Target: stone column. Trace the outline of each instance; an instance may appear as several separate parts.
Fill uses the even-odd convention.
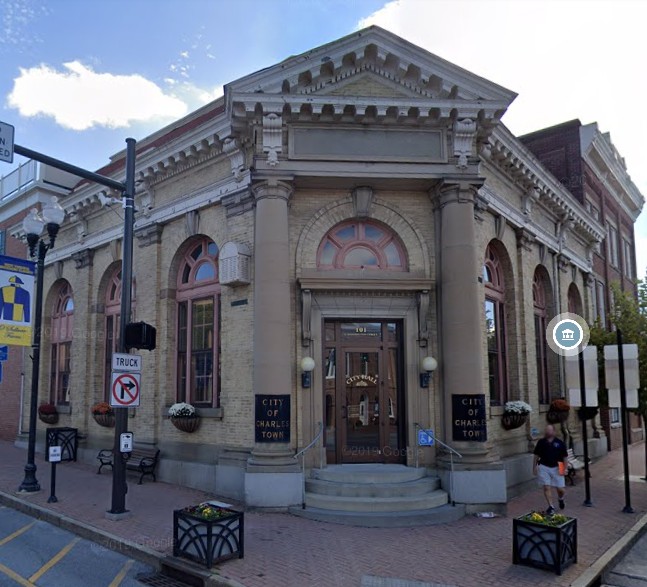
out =
[[[254,334],[253,379],[255,406],[258,401],[268,402],[262,420],[268,423],[267,411],[282,410],[285,399],[271,396],[292,396],[294,366],[291,351],[294,347],[292,326],[288,218],[288,205],[293,186],[282,181],[270,180],[254,187],[255,202],[254,289]],[[276,428],[267,428],[268,433],[277,432],[278,436],[266,442],[256,442],[247,466],[245,485],[245,502],[255,506],[280,507],[299,503],[301,499],[301,478],[289,440],[283,441],[292,426],[291,416],[287,428],[278,423]],[[257,426],[260,414],[254,413],[254,425]]]
[[[484,251],[477,247],[475,232],[474,201],[482,181],[475,177],[443,182],[434,194],[440,233],[438,257],[440,261],[440,336],[442,353],[440,366],[444,405],[446,441],[464,455],[454,472],[452,485],[455,501],[469,504],[502,503],[506,501],[505,474],[490,441],[483,442],[483,425],[489,423],[486,393],[484,388],[486,363],[484,359],[483,332],[483,297],[479,280],[481,274]],[[454,427],[466,430],[473,428],[473,440],[454,440]],[[468,419],[479,422],[473,426],[460,424]],[[461,404],[455,409],[454,402]]]

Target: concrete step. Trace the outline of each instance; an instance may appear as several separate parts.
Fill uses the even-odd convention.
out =
[[[313,479],[342,483],[368,484],[391,483],[403,483],[420,479],[426,476],[426,469],[409,467],[402,465],[376,464],[347,464],[343,465],[330,465],[322,469],[313,469],[311,475]]]
[[[423,526],[452,523],[465,516],[465,505],[452,506],[447,504],[432,509],[416,510],[405,512],[365,512],[333,511],[309,507],[303,510],[300,506],[289,507],[289,512],[295,515],[309,519],[324,522],[363,527],[378,527],[387,528]]]
[[[306,492],[311,493],[349,497],[401,497],[428,494],[440,487],[440,480],[436,477],[425,477],[411,481],[391,483],[377,483],[373,484],[361,483],[351,483],[310,479],[306,480]]]
[[[448,494],[441,490],[435,490],[431,492],[421,495],[389,497],[353,497],[312,493],[306,493],[306,507],[326,510],[356,512],[400,512],[432,509],[448,503]]]

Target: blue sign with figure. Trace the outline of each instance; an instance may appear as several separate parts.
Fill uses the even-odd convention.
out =
[[[4,345],[6,346],[0,346],[0,362],[8,360],[8,346]]]
[[[418,446],[434,446],[434,434],[432,430],[418,430]]]

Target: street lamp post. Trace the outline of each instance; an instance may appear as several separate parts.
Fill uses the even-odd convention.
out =
[[[36,209],[32,209],[23,221],[23,229],[26,233],[30,256],[37,259],[36,286],[36,293],[34,313],[34,329],[32,349],[32,367],[29,421],[28,455],[25,467],[25,476],[18,491],[29,493],[39,491],[40,485],[36,478],[35,449],[39,377],[40,369],[40,352],[43,294],[44,260],[49,249],[53,248],[60,227],[65,217],[65,212],[58,202],[57,197],[52,197],[50,201],[44,204],[40,215]],[[48,242],[41,239],[43,228],[47,230]]]

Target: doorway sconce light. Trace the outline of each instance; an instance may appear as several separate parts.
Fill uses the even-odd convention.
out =
[[[429,387],[431,377],[431,373],[437,369],[438,364],[436,359],[430,356],[426,356],[422,361],[422,371],[420,374],[420,387],[425,389]]]
[[[305,357],[301,359],[302,379],[302,386],[305,390],[311,388],[312,384],[312,372],[315,367],[315,362],[313,358],[309,357]]]

